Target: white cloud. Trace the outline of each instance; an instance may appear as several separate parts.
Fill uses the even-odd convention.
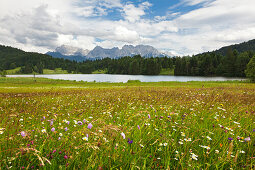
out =
[[[120,0],[29,0],[22,1],[12,0],[1,0],[0,5],[0,43],[24,49],[30,51],[46,52],[64,44],[75,46],[87,49],[91,49],[98,45],[109,48],[115,46],[120,47],[125,44],[146,44],[151,45],[159,49],[167,49],[173,53],[183,54],[194,54],[205,51],[217,49],[222,46],[249,40],[255,38],[255,10],[254,12],[255,1],[247,0],[185,0],[178,6],[189,6],[198,5],[202,7],[189,12],[183,15],[181,11],[174,11],[172,7],[170,12],[166,12],[166,16],[157,16],[151,19],[145,18],[154,12],[150,11],[152,4],[146,1],[140,1],[138,5],[131,2],[125,3]],[[113,21],[104,17],[113,11],[118,13],[124,18]],[[103,41],[96,42],[97,38]]]

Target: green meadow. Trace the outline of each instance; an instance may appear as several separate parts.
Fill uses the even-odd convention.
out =
[[[247,82],[236,81],[220,82],[169,82],[147,83],[136,81],[130,81],[126,83],[111,83],[81,82],[58,80],[53,80],[41,78],[0,78],[0,169],[255,169],[255,84]]]

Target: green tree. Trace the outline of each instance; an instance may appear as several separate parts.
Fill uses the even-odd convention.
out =
[[[247,69],[245,71],[246,77],[250,78],[254,83],[255,81],[255,56],[253,56],[247,65]]]

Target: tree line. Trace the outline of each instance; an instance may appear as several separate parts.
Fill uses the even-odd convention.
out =
[[[237,52],[239,51],[228,48],[225,56],[216,52],[209,52],[192,56],[176,57],[169,58],[165,57],[145,58],[138,55],[131,57],[130,56],[118,58],[119,59],[106,58],[98,60],[79,62],[58,58],[54,58],[45,54],[26,52],[12,47],[0,46],[0,71],[13,69],[21,66],[20,73],[25,74],[36,72],[43,75],[43,69],[49,69],[53,70],[57,68],[61,68],[68,71],[68,73],[77,73],[90,74],[96,70],[107,70],[107,74],[119,74],[142,75],[158,75],[162,69],[174,69],[174,74],[178,76],[180,75],[185,76],[216,76],[239,77],[244,77],[247,75],[252,75],[245,72],[247,65],[251,59],[255,54],[253,51]],[[250,64],[250,69],[254,64]]]
[[[176,57],[174,74],[176,75],[189,76],[214,76],[237,77],[246,77],[245,72],[247,65],[255,53],[251,51],[248,51],[240,53],[236,50],[231,50],[233,49],[229,48],[226,55],[221,55],[214,52],[209,52],[201,54],[196,55],[191,57],[190,56],[182,57]]]

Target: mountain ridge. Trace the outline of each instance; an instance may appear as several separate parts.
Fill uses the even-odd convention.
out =
[[[61,46],[56,48],[57,49],[53,52],[47,52],[46,54],[50,55],[53,57],[58,58],[62,58],[80,62],[87,60],[91,60],[107,58],[118,58],[126,56],[142,55],[141,56],[146,58],[151,57],[160,57],[169,56],[170,58],[169,54],[162,53],[160,52],[155,48],[151,46],[147,45],[139,45],[135,46],[131,45],[124,45],[120,50],[118,47],[114,47],[110,49],[104,48],[100,46],[96,46],[93,50],[89,51],[90,50],[64,45]]]

